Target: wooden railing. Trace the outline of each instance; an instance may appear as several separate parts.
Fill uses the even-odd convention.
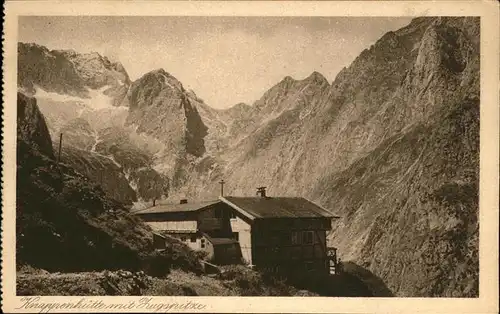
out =
[[[337,248],[333,247],[327,247],[327,256],[328,256],[330,260],[331,259],[337,260]]]
[[[327,255],[329,266],[329,270],[330,274],[339,274],[341,271],[341,266],[337,257],[337,248],[333,247],[327,247]]]

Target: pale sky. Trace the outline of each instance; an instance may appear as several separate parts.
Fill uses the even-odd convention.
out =
[[[240,102],[251,104],[270,88],[286,76],[302,80],[314,71],[321,72],[331,83],[342,68],[349,65],[362,50],[369,47],[386,32],[399,29],[410,22],[412,18],[346,17],[19,17],[19,41],[37,43],[51,49],[73,49],[78,52],[97,52],[123,64],[131,79],[135,80],[151,70],[162,68],[180,80],[186,89],[191,89],[210,106],[217,108],[226,108]]]

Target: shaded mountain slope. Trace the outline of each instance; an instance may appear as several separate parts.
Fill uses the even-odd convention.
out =
[[[367,156],[357,161],[344,172],[322,178],[318,186],[318,198],[343,217],[335,226],[329,240],[340,250],[343,259],[355,261],[379,275],[390,288],[401,296],[476,296],[478,292],[478,246],[479,108],[478,99],[466,99],[463,103],[453,104],[454,108],[425,126],[418,126],[385,142]]]
[[[69,165],[77,171],[83,174],[103,190],[104,193],[109,197],[126,205],[131,205],[137,201],[137,193],[129,186],[129,181],[125,176],[118,165],[110,158],[83,150],[77,148],[71,147],[65,147],[62,151],[61,161]]]
[[[161,253],[153,253],[152,230],[140,220],[132,215],[120,204],[106,197],[103,191],[86,177],[66,164],[58,164],[54,161],[48,132],[43,117],[39,114],[18,116],[17,157],[16,218],[16,258],[18,267],[26,264],[52,271],[79,271],[123,268],[132,270],[143,269],[153,272],[158,269],[151,269],[151,265],[158,263],[162,264],[162,269],[167,272],[170,267],[179,267],[189,271],[201,271],[198,257],[188,247],[172,239],[172,249]],[[36,100],[20,95],[17,102],[20,112],[37,112]],[[179,257],[175,262],[172,257],[172,250],[178,253]],[[25,131],[37,129],[37,133]]]
[[[49,131],[43,115],[36,104],[36,99],[28,97],[21,93],[16,94],[18,98],[17,105],[17,131],[18,137],[22,139],[24,143],[31,146],[34,149],[47,156],[53,159],[54,153],[50,138]]]

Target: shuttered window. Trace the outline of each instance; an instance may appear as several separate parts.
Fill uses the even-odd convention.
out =
[[[313,244],[313,241],[314,237],[313,231],[304,231],[302,234],[302,244]]]
[[[291,243],[295,245],[298,244],[300,244],[300,240],[299,235],[297,231],[292,231],[291,234]]]
[[[236,219],[236,215],[234,210],[230,210],[229,213],[230,220],[231,219]]]

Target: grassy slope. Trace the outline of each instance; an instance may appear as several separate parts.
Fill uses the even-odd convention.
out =
[[[109,272],[110,271],[67,273],[50,273],[42,270],[25,267],[18,273],[17,282],[17,290],[19,295],[144,295],[177,296],[187,295],[196,296],[284,296],[295,295],[299,290],[280,281],[265,279],[262,275],[243,266],[230,266],[225,268],[225,273],[214,277],[177,270],[172,270],[168,275],[160,277],[152,277],[139,272],[134,273],[121,271]],[[305,292],[310,296],[315,293]]]

